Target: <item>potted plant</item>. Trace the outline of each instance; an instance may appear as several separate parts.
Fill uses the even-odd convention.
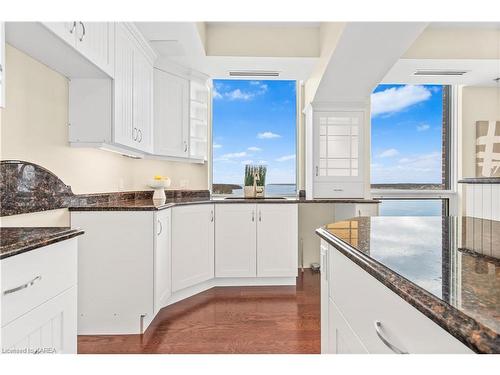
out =
[[[265,193],[265,186],[267,167],[263,165],[260,165],[254,168],[257,170],[255,171],[256,179],[256,197],[264,197]]]
[[[244,187],[244,197],[247,198],[255,198],[254,180],[255,182],[254,166],[250,165],[245,165]]]

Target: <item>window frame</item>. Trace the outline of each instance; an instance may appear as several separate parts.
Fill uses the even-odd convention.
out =
[[[371,188],[371,194],[373,199],[448,199],[448,215],[458,215],[459,211],[458,191],[459,151],[459,146],[461,133],[460,128],[460,107],[461,88],[456,85],[442,85],[448,87],[448,92],[449,96],[447,114],[448,123],[447,126],[447,139],[445,144],[447,161],[447,186],[443,189],[395,189],[389,188],[381,189]]]
[[[302,112],[301,110],[303,98],[303,86],[299,80],[288,79],[276,80],[279,81],[295,81],[295,107],[296,111],[295,126],[295,167],[295,196],[299,196],[300,189],[299,188],[299,177],[300,169],[299,160],[301,152],[300,149],[301,133],[300,128]],[[208,156],[207,161],[208,173],[208,188],[210,195],[219,198],[231,197],[231,194],[214,194],[213,191],[213,128],[213,84],[214,80],[225,79],[229,79],[226,77],[210,79],[209,92],[209,107],[208,144]],[[292,196],[287,195],[273,195],[273,197],[281,197],[288,198]],[[234,79],[237,80],[252,80],[250,79]],[[264,79],[261,81],[268,81],[271,79]]]

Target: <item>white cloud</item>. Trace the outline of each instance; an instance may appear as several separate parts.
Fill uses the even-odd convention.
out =
[[[277,158],[276,161],[281,162],[282,162],[295,159],[296,155],[294,154],[292,155],[287,155]]]
[[[430,125],[426,124],[420,124],[422,125],[417,125],[417,131],[421,132],[430,129]]]
[[[213,146],[214,149],[218,149],[223,147],[221,146],[223,145],[214,143]]]
[[[262,149],[258,147],[254,146],[251,146],[250,148],[249,146],[247,150],[253,152],[263,151],[262,150]]]
[[[246,157],[247,155],[247,153],[243,151],[243,152],[230,153],[224,154],[219,158],[223,160]]]
[[[269,139],[280,138],[281,136],[281,135],[268,131],[264,132],[262,132],[257,134],[257,138],[262,139]]]
[[[373,117],[382,114],[390,114],[398,112],[418,103],[428,100],[432,95],[429,89],[420,85],[407,85],[400,87],[394,87],[371,94],[371,110]]]
[[[379,162],[375,163],[371,165],[372,175],[372,183],[440,183],[442,177],[441,173],[442,154],[438,151],[428,153],[412,155],[400,158],[399,160],[389,159],[379,159]],[[384,164],[380,161],[385,161]]]
[[[250,85],[259,85],[262,83],[259,81],[250,81],[250,83],[249,81]]]
[[[252,99],[255,95],[255,94],[248,92],[244,92],[239,89],[235,89],[235,90],[225,93],[224,96],[228,98],[230,100],[248,100]]]
[[[378,156],[382,158],[394,157],[395,156],[399,155],[399,151],[397,149],[391,148],[386,150],[385,150],[381,152]]]
[[[267,164],[269,163],[265,160],[260,160],[256,163],[262,165],[263,164]]]
[[[245,160],[241,161],[241,164],[245,165],[249,164],[253,164],[254,163],[253,160]]]
[[[212,91],[212,95],[214,99],[222,99],[222,95],[218,92],[216,88],[214,87]]]

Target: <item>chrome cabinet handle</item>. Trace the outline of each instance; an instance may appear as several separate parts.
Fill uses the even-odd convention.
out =
[[[139,128],[138,130],[138,142],[140,143],[142,140],[142,132]]]
[[[379,321],[375,321],[374,324],[377,335],[382,342],[392,351],[397,354],[407,354],[409,353],[405,351],[400,349],[396,346],[391,343],[388,339],[384,337],[382,330],[382,323]]]
[[[159,228],[159,232],[157,232],[158,237],[162,232],[163,230],[162,222],[158,219]]]
[[[74,30],[75,31],[77,23],[78,22],[74,21],[71,28],[69,32],[71,33],[69,34],[73,34]]]
[[[255,220],[255,211],[252,210],[252,222],[256,221]]]
[[[82,34],[80,38],[79,39],[80,42],[82,42],[86,34],[86,31],[85,26],[83,22],[79,21],[79,23],[82,27]]]
[[[211,211],[211,222],[215,221],[214,220],[214,213],[212,209]]]
[[[342,190],[344,189],[336,188],[334,189],[333,190],[333,191],[338,192],[344,191]]]
[[[319,172],[318,166],[316,166],[315,169],[315,175],[318,176],[318,172]]]
[[[263,221],[262,220],[262,215],[260,209],[259,211],[259,222]]]
[[[136,141],[138,136],[138,129],[134,127],[133,130],[132,136],[134,141]]]
[[[187,152],[188,150],[188,146],[186,140],[184,143],[184,152]]]
[[[3,293],[3,295],[7,295],[13,293],[14,293],[27,288],[34,285],[36,282],[41,280],[43,276],[39,275],[34,278],[26,283],[11,289],[5,290]]]

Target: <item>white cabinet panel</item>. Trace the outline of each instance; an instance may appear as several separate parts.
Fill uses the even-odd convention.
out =
[[[197,284],[210,279],[214,277],[214,220],[215,214],[213,205],[192,205],[194,206],[176,207],[172,209],[172,290],[175,292],[187,287]]]
[[[19,318],[2,327],[2,350],[5,352],[11,351],[13,353],[53,353],[76,354],[77,350],[77,285],[69,289],[30,311]]]
[[[473,207],[472,216],[478,218],[482,218],[483,210],[483,185],[481,184],[473,184],[468,186],[472,187],[471,188],[473,192],[473,197],[472,195],[473,201]]]
[[[257,230],[257,277],[292,277],[297,276],[298,264],[298,209],[296,204],[257,204],[258,215]]]
[[[256,214],[256,204],[219,204],[216,208],[215,241],[215,277],[255,277],[257,273],[256,270],[256,245],[257,237]]]
[[[71,226],[81,228],[86,232],[79,241],[78,276],[79,334],[107,334],[140,333],[141,328],[146,329],[154,316],[154,274],[153,270],[154,258],[155,225],[153,212],[108,211],[98,212],[71,212]]]
[[[80,21],[76,23],[76,28],[75,32],[76,36],[76,48],[88,59],[112,77],[113,77],[114,73],[114,23],[108,22],[82,22]]]
[[[142,53],[137,49],[134,54],[133,73],[133,118],[136,148],[146,152],[150,152],[152,148],[153,104],[153,67]]]
[[[487,184],[483,184],[485,185],[482,185],[482,208],[481,217],[484,219],[491,220],[492,218],[492,185]]]
[[[491,200],[492,206],[492,219],[498,221],[500,221],[500,184],[492,184],[492,196]]]
[[[154,146],[155,154],[168,156],[183,157],[187,157],[189,153],[189,82],[185,79],[155,68],[154,73]]]
[[[321,332],[324,333],[329,332],[329,318],[328,314],[329,308],[329,300],[328,296],[329,292],[328,285],[328,244],[323,240],[321,240],[320,251],[320,263],[321,281],[320,285],[321,301],[321,309],[320,316]],[[329,335],[325,334],[321,334],[321,353],[329,353]]]
[[[167,301],[172,292],[171,275],[171,210],[162,210],[155,215],[156,221],[156,233],[154,259],[154,312],[155,314],[163,307],[167,305]]]
[[[337,354],[367,354],[368,352],[359,338],[352,329],[344,318],[342,314],[331,299],[328,299],[328,318],[330,325],[328,328],[328,350],[324,353]]]
[[[465,212],[466,216],[472,217],[474,213],[474,185],[468,184],[465,187]]]
[[[135,48],[130,35],[124,25],[117,23],[115,29],[115,66],[114,89],[114,117],[113,130],[114,142],[129,147],[135,147],[135,141],[137,138],[137,131],[134,127],[133,108],[134,61]]]

